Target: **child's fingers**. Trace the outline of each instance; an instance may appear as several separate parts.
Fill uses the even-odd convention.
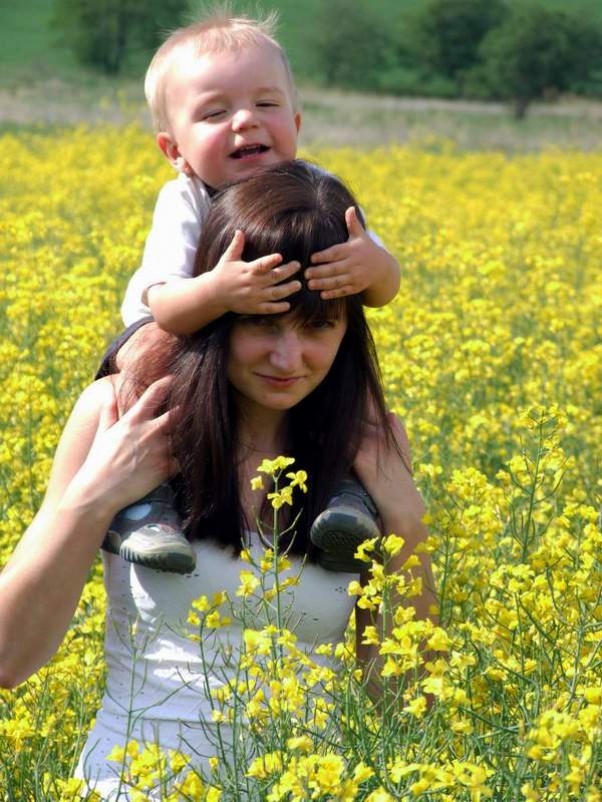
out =
[[[346,253],[346,248],[344,244],[338,244],[321,251],[312,254],[310,258],[312,264],[320,264],[337,261],[343,259]],[[307,272],[313,272],[312,267]]]
[[[253,270],[253,272],[259,275],[264,274],[271,270],[281,263],[282,259],[281,254],[276,253],[261,257],[249,263],[249,267]]]
[[[278,284],[294,275],[299,271],[301,267],[300,263],[296,261],[293,261],[272,269],[267,276],[272,284]],[[300,289],[301,285],[299,281],[297,281],[298,289]]]
[[[287,313],[290,309],[290,303],[285,301],[273,302],[265,301],[267,302],[262,302],[257,305],[257,314],[264,315]]]
[[[318,267],[316,266],[307,269],[304,274],[307,280],[321,280],[337,276],[347,272],[347,260],[338,260],[323,264]]]
[[[348,232],[350,237],[355,237],[362,236],[365,232],[365,230],[361,224],[357,215],[356,207],[352,206],[345,211],[345,220]]]
[[[226,249],[222,257],[222,260],[227,261],[236,261],[241,259],[244,248],[244,234],[241,230],[237,229],[232,240]]]
[[[294,280],[286,283],[273,286],[266,288],[261,295],[269,301],[279,301],[300,290],[301,289],[301,285],[299,281]]]
[[[332,300],[338,298],[345,297],[351,295],[358,294],[358,289],[350,285],[345,286],[337,289],[332,290],[320,291],[320,297],[324,300]]]
[[[309,289],[314,290],[322,290],[327,291],[334,290],[338,290],[348,286],[354,286],[350,276],[343,273],[337,273],[326,277],[311,279],[308,283]]]

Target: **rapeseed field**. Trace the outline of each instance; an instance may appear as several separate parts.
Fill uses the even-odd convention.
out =
[[[399,800],[602,801],[602,538],[600,525],[602,410],[602,155],[557,151],[509,158],[500,153],[461,154],[443,142],[426,147],[304,153],[345,179],[357,193],[370,225],[397,255],[404,269],[401,291],[393,305],[370,313],[390,407],[405,420],[413,450],[416,476],[426,501],[440,609],[440,627],[412,620],[411,599],[416,590],[406,576],[390,580],[375,562],[367,586],[349,588],[368,609],[386,605],[392,590],[408,599],[408,607],[396,611],[390,636],[366,633],[380,647],[386,694],[376,707],[359,686],[347,646],[337,648],[342,667],[339,673],[303,661],[286,619],[266,628],[253,628],[253,610],[275,596],[267,576],[281,574],[280,587],[295,584],[285,560],[270,554],[241,573],[240,597],[248,600],[238,685],[216,693],[215,723],[245,722],[255,756],[220,775],[218,749],[208,777],[188,771],[186,757],[133,743],[118,755],[134,801],[148,799],[152,787],[162,799],[375,802]],[[139,262],[157,190],[170,176],[143,130],[107,128],[2,136],[0,152],[0,565],[4,563],[41,502],[57,440],[76,396],[90,380],[104,346],[120,329],[118,308],[127,279]],[[104,595],[99,564],[93,568],[70,633],[52,663],[14,691],[0,691],[0,799],[23,802],[87,799],[70,777],[101,694]],[[228,622],[228,599],[199,599],[189,617],[200,644]],[[279,483],[275,498],[288,486],[304,484],[303,466],[263,465]],[[384,542],[385,559],[400,547],[392,536]]]

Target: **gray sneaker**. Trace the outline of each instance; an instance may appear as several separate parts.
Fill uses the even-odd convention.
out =
[[[379,538],[381,534],[378,524],[378,511],[372,499],[360,483],[353,479],[345,479],[329,502],[328,506],[315,520],[310,530],[310,539],[319,550],[316,561],[324,568],[331,571],[357,573],[366,567],[366,563],[356,559],[354,555],[360,544],[369,539]]]
[[[185,574],[191,573],[196,565],[196,554],[181,529],[180,521],[174,506],[174,494],[169,484],[163,484],[134,504],[122,509],[112,521],[102,546],[105,550],[119,555],[127,561],[161,571]]]

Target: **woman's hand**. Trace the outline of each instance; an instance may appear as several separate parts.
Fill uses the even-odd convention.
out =
[[[124,506],[139,499],[178,469],[170,454],[168,434],[170,412],[156,415],[165,400],[171,379],[167,377],[152,384],[120,420],[117,416],[117,405],[112,379],[102,379],[86,389],[78,401],[66,426],[57,449],[47,492],[41,508],[20,542],[0,577],[0,687],[14,687],[50,659],[60,644],[76,608],[91,565],[114,514]]]
[[[118,418],[117,400],[114,392],[109,394],[101,408],[95,435],[85,460],[74,476],[65,493],[67,503],[76,496],[84,496],[89,504],[109,504],[115,512],[142,497],[177,471],[177,464],[171,455],[168,436],[171,411],[156,415],[165,401],[171,382],[171,377],[165,377],[152,384],[122,417]]]
[[[421,522],[425,512],[425,508],[412,476],[410,448],[406,432],[400,420],[391,412],[387,416],[395,442],[391,443],[386,436],[386,432],[377,424],[365,423],[362,439],[354,463],[354,468],[361,482],[374,501],[379,511],[385,532],[395,532],[405,537],[408,528],[412,529]]]

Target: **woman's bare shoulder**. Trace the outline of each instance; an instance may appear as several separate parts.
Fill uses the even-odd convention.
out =
[[[50,476],[44,503],[55,502],[59,500],[70,481],[83,462],[95,437],[102,410],[108,406],[116,404],[115,397],[114,380],[111,376],[94,381],[84,389],[77,400],[67,421],[57,447]]]
[[[76,401],[72,410],[67,426],[80,425],[93,420],[97,421],[99,412],[105,405],[114,403],[116,396],[116,388],[115,377],[111,376],[107,376],[97,380],[85,387]]]
[[[76,402],[76,406],[80,405],[84,409],[91,405],[95,406],[99,403],[103,403],[112,400],[116,391],[116,376],[106,376],[96,380],[84,388]]]

